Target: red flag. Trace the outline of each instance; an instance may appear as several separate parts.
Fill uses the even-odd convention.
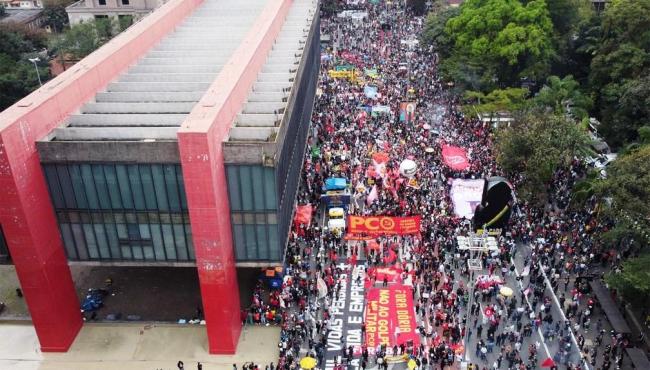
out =
[[[555,366],[555,364],[552,358],[548,357],[550,358],[548,358],[542,362],[541,367],[549,368]]]

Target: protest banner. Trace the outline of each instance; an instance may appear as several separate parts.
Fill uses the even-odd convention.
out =
[[[475,208],[481,202],[482,198],[484,184],[484,180],[476,180],[454,179],[453,178],[451,187],[450,194],[454,207],[454,212],[456,216],[470,219],[473,217]]]
[[[399,118],[400,122],[413,122],[414,120],[416,107],[417,103],[415,102],[404,102],[400,103],[400,114]]]
[[[462,148],[448,145],[442,145],[442,152],[443,162],[450,168],[454,170],[460,171],[465,170],[470,166],[466,151]]]
[[[377,216],[358,216],[348,215],[348,232],[354,234],[381,235],[396,235],[419,234],[420,230],[421,216],[399,217]]]
[[[411,344],[415,347],[419,346],[420,338],[416,331],[416,323],[411,288],[398,286],[383,288],[372,288],[368,290],[366,297],[366,311],[365,315],[366,331],[366,344],[369,349],[373,349],[380,345],[385,345],[389,348],[395,345],[407,344]]]

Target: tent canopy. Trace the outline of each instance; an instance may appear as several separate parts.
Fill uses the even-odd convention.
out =
[[[331,190],[342,190],[346,188],[347,186],[347,180],[344,178],[329,178],[324,181],[326,182],[325,183],[324,190],[328,191]]]

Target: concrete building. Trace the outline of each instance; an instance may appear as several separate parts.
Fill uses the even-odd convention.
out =
[[[9,9],[42,9],[42,4],[40,0],[0,0],[0,7],[3,7],[8,10]]]
[[[67,351],[82,323],[68,265],[69,261],[103,264],[197,266],[210,353],[234,353],[241,327],[237,267],[281,266],[291,221],[317,82],[320,59],[318,4],[312,0],[253,0],[239,3],[225,0],[172,0],[0,115],[0,240],[4,240],[15,265],[43,351]]]
[[[141,18],[163,4],[165,0],[80,0],[66,7],[66,11],[71,25],[98,18],[118,18],[122,22],[129,24]]]
[[[41,28],[45,22],[45,18],[43,16],[43,10],[36,8],[31,9],[27,8],[13,8],[11,9],[6,9],[5,11],[6,15],[0,19],[0,23],[5,24],[17,24],[22,26],[30,30],[36,30]]]

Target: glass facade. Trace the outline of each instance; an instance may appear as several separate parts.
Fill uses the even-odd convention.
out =
[[[284,124],[288,125],[280,150],[276,168],[264,167],[260,165],[238,165],[230,164],[226,166],[231,213],[233,240],[237,261],[259,261],[282,262],[300,177],[300,173],[312,111],[320,63],[320,42],[318,17],[302,75],[297,87],[296,97],[290,117]]]
[[[194,256],[188,210],[180,164],[42,164],[69,260],[79,261],[102,260],[133,261],[194,261]]]
[[[273,168],[265,167],[258,165],[226,165],[234,247],[237,261],[281,261],[282,251],[278,239],[277,203],[275,181],[275,172]]]
[[[287,240],[298,187],[309,127],[320,66],[320,34],[319,19],[316,15],[316,25],[309,48],[305,63],[302,77],[297,87],[296,98],[292,114],[288,122],[288,129],[282,145],[276,170],[277,182],[277,191],[280,196],[278,209],[280,244],[285,247]]]

